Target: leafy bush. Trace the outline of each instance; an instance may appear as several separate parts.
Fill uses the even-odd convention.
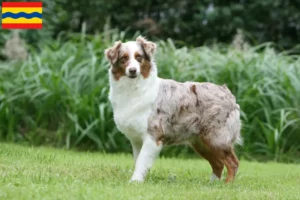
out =
[[[230,42],[238,29],[244,29],[248,39],[254,44],[258,44],[271,41],[276,43],[281,47],[290,48],[298,44],[300,37],[300,20],[299,9],[300,5],[298,1],[273,0],[237,1],[233,0],[221,1],[212,0],[198,1],[191,1],[183,0],[179,1],[167,0],[139,0],[127,1],[111,0],[109,1],[61,0],[56,2],[56,7],[62,7],[57,14],[63,15],[56,29],[56,31],[67,30],[80,31],[82,23],[86,23],[88,32],[102,31],[107,23],[113,28],[117,28],[121,30],[129,29],[132,34],[139,31],[147,35],[151,38],[159,38],[164,39],[171,38],[180,44],[200,46],[204,43],[221,42]]]
[[[99,149],[113,150],[117,149],[116,143],[122,144],[122,140],[118,142],[114,140],[116,132],[112,120],[111,109],[108,105],[107,100],[107,71],[106,64],[102,58],[104,44],[97,37],[92,42],[76,41],[65,43],[54,41],[43,46],[41,53],[32,52],[27,62],[19,63],[21,62],[2,63],[0,67],[1,71],[0,75],[1,89],[1,112],[0,116],[1,122],[0,126],[2,139],[17,140],[21,137],[31,143],[38,144],[43,144],[48,143],[60,146],[64,145],[68,148],[82,144],[88,145],[93,142],[91,146],[85,148],[96,147]],[[18,131],[18,135],[14,134]]]
[[[132,35],[138,31],[150,38],[158,38],[163,39],[172,38],[177,44],[198,46],[206,43],[223,42],[230,42],[238,29],[244,30],[249,41],[253,44],[258,44],[271,41],[276,43],[279,47],[290,48],[298,44],[300,37],[300,18],[299,9],[300,5],[298,1],[272,0],[239,1],[233,0],[222,1],[218,0],[191,1],[183,0],[179,1],[167,0],[135,0],[129,1],[109,0],[111,1],[104,0],[100,1],[96,0],[43,0],[43,19],[44,29],[37,31],[24,31],[25,38],[30,44],[52,37],[56,38],[63,32],[80,32],[84,23],[88,33],[102,32],[104,29],[117,28],[120,30],[128,30]],[[1,37],[3,30],[0,30],[0,46],[3,41]],[[21,1],[19,0],[9,0],[12,1]]]
[[[112,116],[112,111],[107,99],[108,89],[107,69],[108,65],[103,55],[104,49],[111,45],[114,40],[125,38],[124,32],[107,37],[105,34],[93,36],[73,35],[67,42],[53,41],[39,46],[40,52],[32,51],[27,61],[23,62],[12,61],[0,64],[0,138],[10,141],[26,141],[34,145],[46,144],[69,148],[80,148],[104,150],[110,152],[131,150],[128,141],[116,130]],[[172,40],[157,42],[159,46],[156,58],[160,77],[170,78],[180,81],[207,81],[222,84],[226,83],[236,97],[242,111],[243,128],[242,133],[245,143],[240,152],[249,158],[254,155],[260,155],[279,160],[284,160],[287,153],[299,152],[300,128],[300,57],[288,55],[287,53],[276,53],[269,44],[254,47],[244,50],[238,50],[231,47],[225,48],[220,46],[192,48],[176,48]],[[178,153],[182,151],[174,149],[173,153]]]

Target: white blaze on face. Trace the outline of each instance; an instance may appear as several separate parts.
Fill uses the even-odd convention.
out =
[[[130,70],[135,70],[136,72],[136,76],[140,75],[141,71],[140,67],[140,63],[136,60],[135,55],[137,53],[142,54],[143,51],[142,50],[140,45],[135,42],[131,41],[130,42],[124,43],[121,48],[121,51],[128,53],[129,56],[128,65],[125,72],[127,76],[129,76],[131,75]]]

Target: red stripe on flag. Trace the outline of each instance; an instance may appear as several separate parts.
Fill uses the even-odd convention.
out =
[[[42,7],[42,2],[2,2],[2,7]]]
[[[2,28],[5,29],[42,29],[42,24],[2,24]]]

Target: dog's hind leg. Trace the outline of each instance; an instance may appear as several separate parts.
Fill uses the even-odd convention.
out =
[[[234,152],[233,147],[231,147],[227,150],[224,150],[224,157],[223,161],[227,169],[227,172],[226,183],[233,181],[236,175],[239,165],[239,161]]]
[[[203,143],[201,143],[200,139],[197,141],[195,141],[191,143],[191,145],[198,154],[199,154],[209,162],[211,166],[213,172],[210,180],[213,181],[217,179],[221,179],[222,173],[224,166],[221,155],[217,152],[208,148],[209,147],[205,147]]]

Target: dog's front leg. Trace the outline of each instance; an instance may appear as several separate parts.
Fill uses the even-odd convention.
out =
[[[161,144],[157,144],[155,140],[150,136],[147,136],[143,142],[142,148],[140,152],[136,161],[135,168],[134,172],[130,180],[130,182],[134,182],[135,181],[139,182],[143,182],[149,170],[152,166],[156,158],[159,154],[161,150],[163,145],[160,143]]]
[[[134,158],[135,164],[140,153],[142,146],[142,141],[132,140],[130,140],[131,142],[133,154],[133,155]]]

